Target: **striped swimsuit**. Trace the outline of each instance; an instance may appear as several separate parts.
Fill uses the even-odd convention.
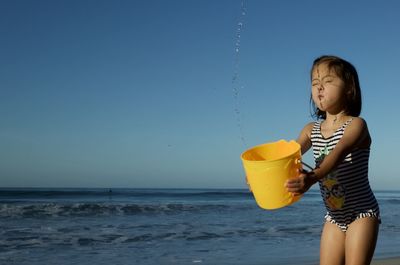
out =
[[[360,218],[369,217],[377,217],[380,223],[379,207],[368,181],[368,167],[370,148],[365,149],[356,149],[349,153],[341,163],[325,177],[319,181],[321,195],[327,210],[326,220],[338,226],[343,232],[347,231],[349,225],[354,221]],[[324,138],[321,133],[321,120],[314,123],[311,134],[311,139],[314,157],[317,167],[336,145],[344,134],[346,126],[351,123],[352,118],[345,123],[330,137]]]

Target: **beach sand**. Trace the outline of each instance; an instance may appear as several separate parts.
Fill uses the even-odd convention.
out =
[[[372,260],[371,265],[400,265],[400,257],[395,257],[397,258],[378,258]],[[310,263],[306,263],[310,265],[312,264],[315,265],[317,264]],[[319,264],[318,262],[316,263]]]
[[[382,259],[374,259],[372,263],[370,264],[373,265],[400,265],[400,257],[396,258]]]

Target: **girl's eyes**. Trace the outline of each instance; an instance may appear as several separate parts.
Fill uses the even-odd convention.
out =
[[[324,85],[328,84],[333,83],[333,79],[325,79],[327,80],[323,80],[322,83]],[[320,82],[313,82],[312,85],[312,87],[319,86],[320,84]]]

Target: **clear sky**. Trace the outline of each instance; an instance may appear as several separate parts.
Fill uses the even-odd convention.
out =
[[[352,62],[358,70],[363,94],[363,117],[367,120],[373,141],[370,165],[370,181],[374,189],[400,189],[399,169],[400,133],[399,117],[400,2],[395,0],[323,1],[303,0],[245,1],[246,13],[242,15],[241,0],[176,1],[150,0],[143,1],[61,0],[0,0],[0,187],[118,187],[141,188],[245,188],[244,174],[239,155],[248,147],[281,139],[295,139],[304,125],[311,120],[309,103],[310,91],[309,72],[313,59],[323,54],[334,54]],[[238,41],[238,28],[241,34],[239,52],[235,51]],[[304,160],[312,164],[311,155],[305,155]],[[232,79],[237,73],[237,79],[233,84]]]

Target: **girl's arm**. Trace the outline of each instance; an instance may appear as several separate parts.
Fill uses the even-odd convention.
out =
[[[300,144],[301,148],[301,153],[302,155],[308,151],[311,147],[312,146],[311,137],[311,132],[314,124],[315,123],[311,122],[304,127],[300,133],[296,141]],[[289,192],[291,192],[295,195],[301,194],[301,193],[297,191],[298,181],[301,180],[302,186],[305,190],[304,192],[310,188],[315,182],[310,182],[310,178],[306,179],[306,172],[298,172],[301,173],[299,177],[294,179],[290,179],[286,181],[285,185]]]
[[[302,130],[296,141],[300,144],[301,148],[301,153],[302,155],[308,151],[311,147],[312,146],[311,139],[311,131],[314,124],[313,122],[308,124],[302,129]]]
[[[301,173],[298,178],[292,179],[287,181],[286,186],[289,192],[292,192],[295,196],[305,192],[315,183],[327,175],[331,171],[340,164],[349,153],[356,148],[369,148],[371,141],[366,122],[361,118],[354,118],[352,122],[347,126],[344,134],[335,147],[323,160],[319,167],[308,173]]]
[[[369,148],[371,141],[368,129],[365,121],[361,118],[354,118],[352,122],[347,126],[345,132],[343,136],[332,151],[326,156],[320,166],[314,170],[315,175],[317,179],[320,179],[327,175],[333,169],[338,166],[351,151],[357,148]]]

